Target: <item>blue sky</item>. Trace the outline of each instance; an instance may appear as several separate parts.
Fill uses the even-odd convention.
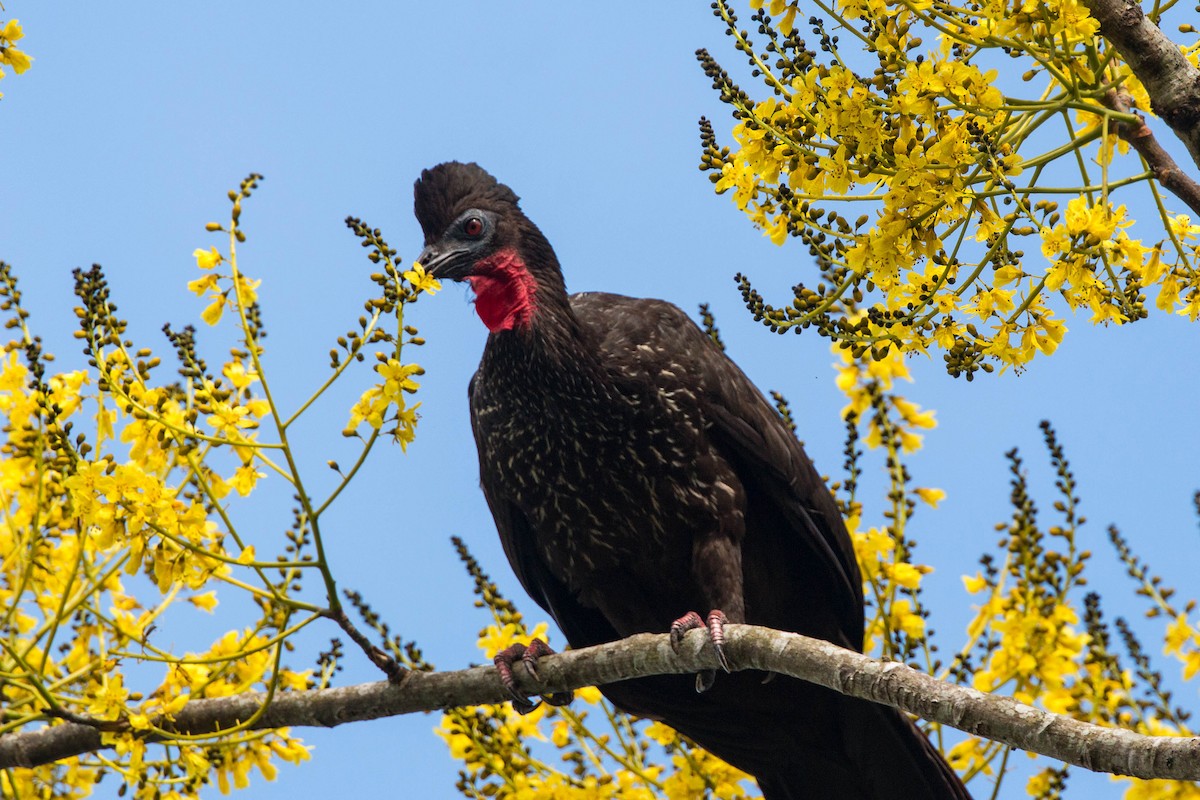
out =
[[[747,318],[731,275],[747,270],[765,292],[781,291],[814,271],[803,247],[771,245],[698,170],[697,117],[708,115],[725,142],[731,122],[691,54],[703,45],[731,68],[741,61],[704,4],[552,5],[351,3],[344,6],[217,2],[127,6],[9,2],[5,9],[23,23],[34,68],[4,81],[0,107],[0,257],[16,267],[35,326],[66,370],[83,365],[74,339],[70,269],[101,262],[136,341],[164,350],[161,324],[196,322],[203,304],[184,289],[198,274],[190,252],[219,242],[202,225],[227,214],[226,191],[252,170],[267,176],[242,217],[250,241],[239,251],[242,268],[262,281],[268,373],[285,406],[296,407],[324,378],[332,340],[352,327],[369,292],[371,266],[341,220],[350,213],[378,226],[406,261],[421,249],[409,188],[421,169],[447,159],[476,160],[513,188],[559,252],[571,290],[598,289],[665,298],[690,311],[711,302],[731,354],[761,387],[788,395],[811,454],[825,473],[839,470],[842,430],[829,345],[815,336],[775,337]],[[1027,373],[955,382],[933,361],[916,360],[908,398],[937,411],[940,424],[909,466],[917,483],[948,491],[943,507],[918,517],[919,558],[937,569],[927,580],[934,627],[950,634],[964,626],[970,603],[959,579],[997,539],[992,525],[1008,518],[1006,449],[1021,447],[1044,512],[1055,498],[1037,423],[1052,420],[1079,479],[1095,588],[1105,596],[1107,616],[1139,617],[1142,610],[1108,548],[1104,527],[1115,522],[1166,582],[1188,597],[1197,594],[1197,522],[1191,507],[1200,450],[1195,408],[1198,336],[1185,320],[1159,316],[1126,329],[1094,329],[1077,317],[1058,355],[1034,363]],[[381,447],[326,526],[331,558],[344,586],[359,589],[393,626],[443,669],[471,664],[481,616],[447,539],[460,534],[511,597],[538,619],[508,570],[480,493],[466,410],[466,388],[486,335],[459,287],[450,287],[409,314],[429,343],[413,355],[425,368],[419,436],[407,454]],[[344,790],[349,775],[363,794],[452,797],[455,766],[431,731],[437,717],[412,716],[302,735],[317,748],[308,766],[283,769],[274,785],[257,778],[247,797],[304,797]],[[317,486],[330,485],[326,459],[349,459],[352,448],[340,435],[350,405],[369,381],[366,371],[317,406],[298,436],[305,472]],[[237,509],[248,530],[260,529],[268,542],[290,523],[286,492],[265,486],[261,503]],[[350,655],[342,682],[376,679],[363,659]],[[202,348],[217,362],[231,341],[203,329]],[[315,636],[292,663],[305,667],[324,643]],[[1094,778],[1091,797],[1117,796],[1106,779]],[[242,621],[219,613],[214,625],[226,630]],[[1016,781],[1004,796],[1024,796]],[[1197,706],[1193,688],[1179,699]]]

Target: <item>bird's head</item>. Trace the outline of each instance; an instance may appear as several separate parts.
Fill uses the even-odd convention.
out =
[[[417,260],[435,278],[469,282],[474,290],[478,314],[492,332],[530,326],[541,303],[552,295],[566,295],[557,261],[545,238],[520,210],[518,196],[475,163],[447,162],[423,171],[414,188],[414,211],[424,233],[424,248]]]

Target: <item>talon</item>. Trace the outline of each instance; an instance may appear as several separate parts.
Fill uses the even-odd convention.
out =
[[[554,650],[548,646],[545,642],[540,639],[533,639],[520,657],[522,661],[532,677],[536,680],[541,680],[537,670],[537,660],[542,656],[554,654]]]
[[[728,620],[723,612],[717,608],[709,613],[707,620],[707,628],[721,667],[727,673],[731,672],[729,663],[724,651],[725,640],[724,627]]]
[[[670,628],[670,642],[673,650],[678,652],[684,638],[687,632],[693,629],[705,627],[703,621],[697,613],[693,611],[689,611],[688,613],[673,622]]]
[[[725,640],[724,626],[728,621],[724,612],[719,609],[714,609],[709,614],[705,621],[696,612],[691,611],[673,622],[670,629],[670,642],[673,649],[678,652],[684,637],[688,631],[698,628],[706,630],[716,653],[721,668],[727,673],[732,671],[724,650]],[[715,680],[715,670],[704,670],[696,674],[696,691],[702,693],[711,688]]]
[[[512,667],[516,660],[522,658],[527,649],[525,645],[517,643],[498,652],[492,660],[499,675],[501,683],[511,696],[515,708],[520,711],[522,706],[530,705],[529,699],[518,691]]]
[[[519,714],[523,716],[533,712],[541,705],[541,700],[534,700],[531,698],[519,697],[514,697],[511,701],[512,708]]]
[[[559,692],[543,695],[542,699],[535,701],[518,690],[513,670],[513,666],[519,659],[534,680],[540,680],[537,670],[536,663],[541,656],[554,654],[554,650],[540,639],[533,639],[528,646],[517,643],[497,653],[493,660],[502,684],[511,697],[514,710],[523,715],[530,713],[538,707],[543,699],[548,705],[561,706],[568,705],[573,698],[573,692]]]

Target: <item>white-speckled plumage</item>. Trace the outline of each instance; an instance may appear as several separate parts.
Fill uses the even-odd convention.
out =
[[[556,256],[541,232],[520,211],[516,195],[477,166],[451,163],[424,172],[416,188],[416,210],[430,251],[454,279],[472,279],[472,269],[485,270],[483,286],[493,293],[484,320],[492,332],[470,389],[472,421],[479,453],[480,479],[507,557],[523,587],[557,622],[573,646],[581,647],[644,631],[665,631],[690,612],[721,609],[727,618],[806,634],[859,650],[864,625],[861,580],[851,543],[832,497],[798,441],[751,382],[679,308],[661,301],[598,293],[567,295]],[[664,721],[757,778],[767,800],[872,800],[921,798],[970,800],[960,781],[907,718],[892,710],[785,677],[763,683],[761,674],[724,674],[701,696],[685,676],[658,676],[601,687],[618,708]],[[479,221],[476,238],[464,233],[463,220]],[[520,291],[506,291],[502,280],[518,281]]]

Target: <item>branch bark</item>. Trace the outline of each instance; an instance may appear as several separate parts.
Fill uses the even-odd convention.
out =
[[[1100,32],[1116,49],[1149,93],[1153,112],[1163,119],[1186,145],[1194,161],[1200,167],[1200,72],[1187,61],[1179,47],[1162,32],[1155,22],[1145,16],[1139,0],[1083,0],[1091,14],[1100,23]]]
[[[1200,738],[1156,737],[1093,725],[1039,710],[1009,698],[946,683],[898,663],[878,661],[818,639],[753,626],[731,625],[726,628],[726,652],[733,670],[758,669],[786,674],[848,694],[892,706],[951,727],[1097,771],[1145,778],[1200,780]],[[408,672],[397,685],[385,682],[277,695],[255,728],[335,726],[345,723],[458,706],[506,702],[507,697],[492,666],[440,673]],[[534,682],[522,667],[515,670],[519,688],[532,694],[567,690],[656,674],[678,674],[718,668],[716,657],[702,632],[689,633],[678,655],[671,648],[668,635],[642,634],[604,645],[545,657],[538,664],[541,683]],[[99,730],[85,725],[66,723],[0,737],[0,768],[38,765],[102,749]],[[265,697],[253,693],[240,696],[189,702],[176,717],[174,729],[191,734],[216,733],[252,716]]]
[[[1123,113],[1134,113],[1138,118],[1138,124],[1116,123],[1113,127],[1117,135],[1132,146],[1141,156],[1161,184],[1187,204],[1194,214],[1200,216],[1200,185],[1182,170],[1171,156],[1161,145],[1140,114],[1133,108],[1131,95],[1113,90],[1105,94],[1104,103],[1110,109]]]

